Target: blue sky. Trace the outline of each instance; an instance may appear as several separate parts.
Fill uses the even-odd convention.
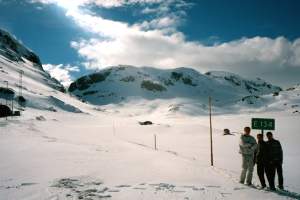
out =
[[[300,14],[300,0],[247,0],[243,1],[233,0],[195,0],[191,1],[175,0],[78,0],[0,0],[0,27],[9,31],[40,56],[47,69],[57,78],[67,83],[83,74],[112,65],[125,64],[140,66],[154,66],[163,68],[186,67],[192,67],[202,72],[213,70],[221,70],[235,72],[251,78],[259,76],[279,85],[291,85],[299,82],[300,68],[300,28],[299,24]]]

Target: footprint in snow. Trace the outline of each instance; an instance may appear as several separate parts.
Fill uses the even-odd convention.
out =
[[[180,193],[185,193],[187,191],[179,190],[174,190],[171,192]]]
[[[232,195],[232,193],[220,192],[220,195],[223,197],[225,197],[229,195]]]
[[[199,188],[196,187],[192,188],[192,190],[197,191],[202,191],[206,189],[204,188]]]
[[[120,190],[108,190],[108,192],[115,193],[120,192]]]
[[[192,191],[201,191],[206,189],[204,188],[194,186],[182,186],[182,188],[194,190]]]
[[[113,196],[107,193],[108,191],[109,193],[109,188],[103,186],[103,182],[99,181],[91,181],[90,179],[85,181],[84,179],[63,178],[55,182],[52,186],[52,188],[57,188],[53,190],[59,196],[59,200],[61,198],[71,198],[74,200],[78,200],[82,199],[86,200],[90,199],[90,200],[111,198]]]
[[[19,186],[23,187],[21,186],[27,186],[36,185],[38,183],[33,183],[29,182],[27,183],[23,183]]]
[[[56,142],[57,140],[57,138],[53,137],[45,136],[41,136],[47,140],[47,142]]]
[[[130,185],[119,185],[115,187],[119,188],[128,188],[132,186]]]
[[[18,185],[10,186],[1,186],[2,188],[9,189],[20,189],[18,188],[29,186],[35,185],[38,183],[33,183],[27,182],[29,183],[22,183]]]
[[[208,185],[205,187],[212,188],[221,188],[221,186],[209,185]]]
[[[134,187],[133,189],[138,190],[146,190],[147,188],[138,187]]]
[[[243,190],[247,188],[244,187],[237,187],[233,188],[233,190]]]

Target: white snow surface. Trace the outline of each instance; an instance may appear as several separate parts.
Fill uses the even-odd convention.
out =
[[[142,94],[143,99],[133,96],[123,101],[110,101],[91,104],[84,103],[70,95],[53,89],[55,82],[40,69],[35,68],[34,64],[24,58],[24,62],[14,62],[0,55],[0,77],[1,87],[6,87],[3,81],[8,79],[10,88],[18,94],[18,77],[20,68],[24,71],[23,86],[23,95],[27,100],[25,108],[15,102],[15,109],[23,110],[21,117],[0,118],[0,200],[40,200],[83,199],[87,200],[106,199],[143,199],[147,200],[160,199],[183,199],[246,199],[299,199],[300,189],[300,172],[298,168],[300,163],[299,132],[300,128],[299,119],[299,85],[273,96],[273,85],[268,91],[264,86],[257,98],[252,96],[234,103],[221,106],[223,102],[214,101],[213,113],[214,167],[210,167],[209,132],[207,109],[207,97],[210,91],[222,100],[232,95],[242,98],[249,94],[244,87],[236,87],[224,79],[224,72],[220,73],[213,72],[209,75],[202,75],[194,71],[183,69],[185,75],[202,77],[194,80],[198,86],[186,85],[181,81],[167,88],[166,95],[156,92],[143,91],[138,84],[132,84],[133,90],[120,90],[120,84],[115,83],[91,86],[100,89],[106,88],[125,93]],[[237,183],[241,169],[241,156],[238,152],[239,135],[244,126],[249,126],[252,117],[276,118],[276,130],[273,135],[282,142],[284,153],[284,161],[283,168],[285,189],[295,193],[277,193],[253,188]],[[147,79],[161,84],[157,71],[152,68],[143,68],[152,75]],[[194,100],[187,87],[198,87],[199,99]],[[222,136],[224,128],[228,128],[236,135],[230,136]],[[129,68],[130,72],[114,75],[128,77],[137,68]],[[151,120],[154,125],[142,126],[137,122]],[[255,171],[253,184],[259,184]],[[157,139],[157,150],[154,149],[154,135]],[[182,96],[176,97],[171,91],[177,91]],[[0,97],[1,104],[7,103],[5,99]],[[253,131],[251,135],[255,135],[260,131]],[[215,93],[204,88],[214,89]],[[220,87],[229,89],[220,91]],[[169,76],[170,72],[164,72]]]
[[[130,116],[124,113],[134,109],[134,105],[123,110],[118,108],[102,110],[96,110],[86,107],[80,108],[90,114],[63,112],[53,112],[34,109],[29,109],[19,118],[0,119],[0,155],[1,159],[0,168],[0,199],[37,199],[142,199],[294,199],[264,190],[258,190],[238,183],[238,179],[241,168],[241,157],[238,153],[239,133],[232,136],[222,136],[222,130],[227,127],[233,132],[241,132],[243,127],[249,125],[251,117],[271,117],[276,119],[276,126],[275,137],[281,141],[284,152],[284,162],[283,166],[285,186],[287,190],[300,193],[299,172],[298,168],[300,155],[299,142],[299,116],[284,112],[280,112],[231,115],[221,115],[213,117],[214,168],[210,166],[209,136],[208,117],[204,116],[193,117],[185,115],[169,116],[157,113]],[[151,126],[140,126],[137,121],[150,120],[155,124]],[[154,149],[154,133],[157,138],[157,150]],[[253,184],[259,184],[255,171]],[[256,135],[259,131],[253,131],[252,135]]]
[[[258,190],[238,183],[238,179],[241,168],[241,157],[238,153],[239,134],[232,136],[222,136],[222,130],[227,127],[233,132],[241,132],[244,126],[249,126],[251,117],[269,117],[276,118],[276,126],[275,137],[281,141],[284,151],[284,169],[285,187],[290,191],[300,194],[299,170],[295,166],[299,165],[299,114],[293,113],[291,109],[298,109],[294,105],[299,104],[298,87],[281,93],[276,97],[280,99],[274,107],[288,107],[287,111],[264,112],[257,108],[249,109],[243,114],[221,114],[218,107],[213,108],[214,114],[217,110],[219,114],[213,117],[214,159],[214,167],[210,167],[209,135],[207,105],[200,106],[181,99],[134,99],[116,104],[111,104],[100,106],[83,103],[69,95],[56,91],[39,80],[33,72],[33,79],[28,76],[23,76],[27,86],[24,95],[28,101],[27,106],[21,117],[6,118],[0,119],[0,198],[0,200],[15,200],[102,199],[244,199],[293,199],[297,194],[290,195],[274,193],[266,190]],[[8,64],[3,67],[14,79],[12,70],[15,65]],[[151,120],[155,124],[151,126],[142,126],[137,122]],[[157,150],[154,149],[154,134],[157,139]],[[258,180],[255,174],[253,184],[258,185]],[[266,96],[271,99],[276,98],[271,95]],[[258,131],[253,131],[254,136]]]

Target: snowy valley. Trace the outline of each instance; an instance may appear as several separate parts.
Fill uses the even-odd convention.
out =
[[[66,89],[56,80],[51,77],[43,68],[39,57],[18,41],[15,37],[0,29],[0,103],[21,112],[21,116],[0,118],[0,200],[38,200],[83,199],[87,200],[106,199],[180,199],[184,200],[203,199],[300,199],[300,173],[297,167],[300,163],[299,133],[300,127],[300,85],[282,88],[258,78],[250,80],[233,73],[212,71],[204,74],[189,68],[181,68],[165,70],[152,67],[137,67],[124,65],[109,67],[94,73],[78,78]],[[250,126],[251,117],[276,118],[275,138],[281,141],[284,151],[284,168],[285,186],[289,193],[272,192],[249,187],[238,183],[241,166],[241,157],[238,151],[239,137],[244,126]],[[214,167],[210,167],[208,104],[209,95],[213,98]],[[234,135],[222,136],[225,128],[230,129]],[[152,121],[152,125],[140,125],[140,121]],[[254,184],[259,185],[258,179],[255,174]],[[154,136],[157,140],[157,149],[155,149]],[[253,130],[254,137],[260,131]],[[23,79],[20,83],[20,73]]]

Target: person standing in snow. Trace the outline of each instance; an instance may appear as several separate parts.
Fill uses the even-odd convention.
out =
[[[269,159],[268,160],[266,171],[267,176],[269,184],[271,190],[276,190],[275,185],[275,177],[276,171],[278,176],[279,189],[284,189],[283,184],[283,175],[282,171],[283,155],[282,147],[279,141],[274,139],[273,136],[272,132],[267,132],[267,136],[268,140],[267,142],[268,156]]]
[[[257,148],[255,152],[255,162],[257,165],[257,172],[261,185],[261,189],[265,188],[266,187],[265,178],[266,164],[267,166],[268,160],[267,144],[263,139],[263,134],[257,134],[257,139],[258,143]]]
[[[250,127],[245,127],[244,130],[244,134],[241,136],[240,141],[240,146],[239,144],[240,150],[239,152],[242,156],[242,171],[240,177],[240,183],[244,184],[246,179],[246,184],[248,185],[252,185],[252,180],[254,164],[254,153],[257,147],[257,145],[256,141],[254,137],[250,135],[251,130]]]

